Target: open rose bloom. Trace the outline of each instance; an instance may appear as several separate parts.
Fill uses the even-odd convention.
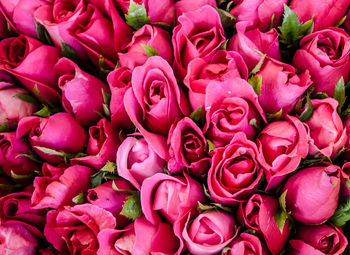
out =
[[[350,0],[60,0],[0,0],[0,255],[272,255],[341,255],[350,252]]]

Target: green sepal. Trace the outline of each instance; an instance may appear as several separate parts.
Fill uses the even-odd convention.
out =
[[[340,115],[342,107],[344,104],[346,100],[345,91],[345,84],[344,79],[342,76],[335,85],[334,89],[333,98],[337,100],[338,102],[338,103],[337,111]]]
[[[202,106],[200,106],[197,110],[193,111],[190,115],[190,118],[195,122],[201,121],[200,120],[202,117],[203,113]]]
[[[85,197],[83,192],[80,193],[72,199],[72,202],[76,204],[83,204],[85,201]]]
[[[150,20],[150,18],[147,14],[146,8],[145,8],[144,4],[140,5],[136,3],[132,0],[130,0],[130,6],[129,4],[128,14],[125,14],[126,23],[130,26],[136,30],[140,29],[142,27],[146,24],[149,24]]]
[[[146,55],[149,57],[155,56],[159,56],[159,54],[157,50],[153,47],[149,45],[143,44],[141,44],[141,45],[145,51]]]
[[[120,213],[120,215],[122,215],[130,219],[135,220],[140,216],[141,216],[142,212],[140,196],[139,191],[138,193],[128,196],[126,201],[124,202],[122,210]]]
[[[260,95],[261,91],[262,81],[262,77],[258,75],[255,75],[248,79],[248,83],[252,86],[254,90],[257,95]]]

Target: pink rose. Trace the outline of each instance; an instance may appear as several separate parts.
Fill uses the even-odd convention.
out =
[[[257,125],[260,125],[262,118],[266,123],[266,117],[258,101],[258,96],[250,84],[246,81],[239,78],[227,80],[221,82],[213,81],[209,83],[206,92],[205,106],[206,114],[206,122],[204,130],[207,134],[207,137],[218,147],[222,147],[229,143],[236,133],[243,132],[246,134],[247,138],[253,140],[257,132],[256,127],[250,122],[255,121]]]
[[[61,112],[53,115],[47,118],[34,117],[26,117],[20,120],[17,131],[17,137],[21,138],[28,134],[28,140],[33,149],[38,155],[52,164],[56,164],[63,161],[63,156],[58,154],[58,152],[61,153],[75,154],[83,151],[85,145],[87,140],[87,136],[84,130],[74,118],[69,113]],[[57,153],[52,152],[50,150],[56,151]]]
[[[243,220],[244,224],[249,228],[255,230],[260,237],[264,238],[268,248],[273,255],[278,254],[283,248],[287,240],[290,233],[288,220],[284,225],[282,234],[276,222],[274,216],[279,208],[277,199],[271,196],[267,195],[254,194],[247,202],[240,204],[238,211],[238,220]]]
[[[269,254],[265,244],[256,236],[245,232],[244,232],[239,235],[239,236],[235,238],[229,246],[230,250],[222,254],[225,255],[234,255],[238,254],[243,255],[267,255]]]
[[[344,196],[346,197],[350,196],[350,188],[349,183],[350,185],[350,162],[346,162],[342,167],[342,173],[341,171],[342,176],[341,181],[340,196]]]
[[[199,9],[185,13],[178,18],[179,25],[174,28],[173,33],[172,41],[174,49],[174,63],[173,65],[175,74],[179,78],[185,77],[187,72],[187,67],[190,61],[198,57],[202,58],[206,61],[210,59],[225,41],[224,31],[217,11],[212,7],[206,5]]]
[[[238,22],[236,25],[237,34],[236,34],[229,40],[228,47],[227,45],[228,50],[237,51],[243,58],[247,66],[250,71],[258,64],[261,58],[261,53],[265,54],[271,58],[278,60],[280,60],[281,56],[279,48],[278,37],[278,33],[276,29],[272,29],[265,33],[261,32],[258,28],[251,30],[247,30],[247,22]]]
[[[197,10],[206,5],[212,6],[214,8],[218,7],[217,6],[217,4],[215,0],[198,0],[194,1],[190,0],[180,0],[175,3],[176,16],[179,17],[184,13]]]
[[[264,63],[260,71],[256,75],[262,78],[262,82],[259,97],[259,102],[265,113],[273,114],[282,110],[282,117],[294,110],[297,103],[304,93],[312,83],[308,70],[300,74],[296,74],[295,68],[292,66],[276,60],[268,58]]]
[[[111,213],[97,206],[90,204],[83,204],[72,207],[68,206],[55,210],[49,211],[47,215],[47,222],[45,227],[44,234],[48,241],[59,251],[64,254],[96,254],[99,247],[97,238],[97,234],[104,229],[114,229],[116,225],[116,221]]]
[[[134,69],[132,76],[132,87],[127,90],[124,97],[124,106],[131,120],[159,156],[164,159],[168,159],[168,152],[166,142],[166,137],[172,123],[181,118],[189,115],[189,107],[184,93],[178,85],[176,79],[170,66],[165,60],[158,56],[153,56],[148,59],[144,65]]]
[[[259,182],[263,174],[263,172],[256,159],[258,155],[258,150],[255,143],[247,139],[244,133],[241,132],[236,134],[229,144],[224,147],[218,148],[214,150],[212,160],[211,167],[208,173],[207,181],[208,185],[208,189],[213,200],[223,204],[234,205],[247,200],[254,192],[254,189],[257,188]]]
[[[309,155],[315,155],[320,153],[324,156],[334,158],[339,150],[343,148],[347,141],[347,135],[341,119],[337,112],[338,103],[335,99],[331,98],[324,99],[315,99],[311,100],[313,107],[313,115],[306,123],[310,130],[310,140]]]
[[[55,167],[45,163],[42,169],[43,176],[37,176],[34,180],[33,184],[35,189],[32,196],[31,201],[32,202],[31,206],[36,209],[47,208],[59,208],[65,205],[72,205],[75,203],[71,200],[76,196],[83,192],[85,193],[90,187],[90,177],[94,172],[92,169],[84,166],[77,165],[65,167],[63,166]]]
[[[133,137],[127,137],[122,143],[119,148],[117,152],[117,167],[118,175],[124,178],[130,182],[136,189],[140,190],[142,184],[145,179],[152,176],[157,173],[163,173],[166,162],[158,156],[147,141],[143,138],[137,139]]]
[[[307,168],[300,170],[289,178],[284,186],[282,193],[286,192],[285,200],[286,202],[286,208],[296,220],[304,224],[321,224],[330,218],[337,208],[340,185],[340,167],[333,165],[325,165],[323,166],[318,166]]]
[[[184,80],[184,83],[189,89],[188,95],[192,110],[197,110],[201,105],[204,109],[206,89],[210,81],[214,80],[221,81],[233,78],[237,78],[248,79],[248,70],[245,63],[243,59],[237,52],[232,51],[218,50],[207,62],[202,58],[196,58],[191,61],[188,66],[188,71],[186,76]]]
[[[343,155],[344,158],[349,161],[350,159],[350,115],[347,115],[343,121],[343,125],[345,130],[346,130],[347,138],[346,143],[345,145],[346,149]]]
[[[333,96],[334,89],[335,85],[342,76],[346,82],[348,79],[350,62],[349,58],[350,50],[350,38],[348,34],[347,35],[343,29],[331,27],[327,29],[315,32],[303,38],[300,42],[301,49],[297,50],[293,59],[293,64],[299,72],[303,72],[309,70],[315,91],[313,92],[326,92],[329,96]]]
[[[159,54],[163,58],[171,65],[173,61],[173,51],[171,43],[171,39],[168,32],[160,28],[154,26],[148,25],[144,25],[141,29],[137,30],[133,36],[131,41],[126,47],[126,53],[118,53],[120,65],[130,68],[131,70],[138,66],[143,65],[147,61],[148,57],[146,51],[142,45],[150,46],[154,48]]]
[[[350,32],[350,11],[348,11],[345,22],[344,21],[344,26],[347,33],[349,34]]]
[[[168,168],[170,172],[174,172],[183,171],[187,172],[193,176],[199,177],[207,173],[210,167],[210,158],[208,154],[207,147],[207,142],[201,130],[192,119],[186,117],[178,122],[173,124],[169,132],[168,141],[170,158],[168,162]]]
[[[283,181],[286,176],[296,170],[301,160],[308,155],[308,147],[309,137],[303,123],[298,118],[287,115],[285,121],[276,121],[269,124],[263,129],[257,138],[256,142],[259,150],[258,160],[265,173],[268,184],[266,189],[274,189]]]
[[[198,200],[200,202],[205,200],[202,185],[184,173],[184,177],[165,175],[167,174],[158,173],[149,178],[144,181],[141,187],[141,200],[142,210],[147,220],[154,224],[161,222],[160,214],[171,223],[173,223],[188,212],[196,212]]]

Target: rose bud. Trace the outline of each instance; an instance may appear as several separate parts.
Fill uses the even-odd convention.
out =
[[[73,198],[77,196],[81,193],[85,193],[90,187],[90,176],[95,172],[90,168],[79,165],[69,166],[67,167],[63,166],[55,167],[45,163],[42,169],[43,176],[38,176],[33,180],[34,190],[31,200],[31,206],[36,209],[47,208],[54,208],[56,209],[66,205],[74,205]]]
[[[207,173],[210,167],[210,158],[208,154],[207,147],[207,142],[201,130],[192,119],[186,117],[181,120],[175,124],[173,124],[169,132],[168,141],[170,158],[168,162],[168,168],[170,172],[175,172],[184,171],[188,173],[193,176],[199,177]]]
[[[33,172],[41,170],[41,165],[37,162],[26,156],[33,156],[34,153],[31,149],[27,142],[20,138],[16,137],[16,132],[10,132],[8,133],[0,133],[0,165],[7,175],[17,182],[21,182],[30,180]]]
[[[178,85],[172,69],[169,64],[165,60],[158,56],[153,56],[148,59],[144,65],[134,69],[132,76],[132,87],[127,90],[124,97],[124,106],[131,120],[154,150],[161,158],[166,159],[169,157],[166,141],[170,127],[176,120],[181,118],[190,114],[187,100],[185,95]]]
[[[177,78],[185,78],[187,71],[187,67],[190,61],[198,57],[202,58],[206,61],[210,59],[225,41],[224,31],[218,13],[213,7],[206,5],[199,9],[185,13],[178,18],[179,25],[176,26],[173,31],[172,42],[174,49],[174,62],[173,67]]]
[[[118,53],[120,65],[127,67],[132,70],[137,66],[143,65],[147,61],[148,57],[146,50],[143,45],[153,47],[163,59],[165,59],[171,65],[173,61],[173,52],[171,44],[171,40],[170,36],[168,32],[160,28],[149,25],[145,25],[140,29],[135,32],[131,41],[127,46],[126,53]]]
[[[342,175],[341,181],[340,196],[349,196],[350,198],[350,162],[346,162],[342,167],[341,177]]]
[[[229,251],[223,253],[222,255],[238,255],[236,254],[243,255],[267,255],[269,254],[265,244],[256,236],[248,233],[243,232],[237,237],[236,237],[228,247],[230,248]]]
[[[127,137],[122,143],[118,149],[116,162],[117,164],[118,175],[129,181],[136,189],[140,190],[142,184],[145,179],[152,176],[157,173],[163,173],[166,162],[157,155],[152,148],[148,142],[143,138],[137,139],[133,137]]]
[[[268,248],[273,255],[278,254],[283,248],[287,240],[290,233],[289,225],[289,221],[286,221],[281,231],[278,226],[274,217],[277,212],[278,212],[279,208],[278,202],[276,198],[271,196],[267,195],[254,194],[247,202],[240,204],[238,211],[238,218],[236,219],[243,221],[246,226],[251,229],[255,230],[260,237],[264,238]]]
[[[123,103],[122,104],[126,90],[131,87],[131,82],[132,70],[126,67],[121,67],[115,70],[114,70],[108,74],[107,79],[111,93],[110,104],[109,106],[111,115],[111,123],[114,129],[121,129],[132,130],[133,125],[129,117],[126,112],[125,107]]]
[[[297,118],[292,116],[286,115],[285,121],[275,121],[267,125],[261,132],[257,138],[256,141],[259,151],[259,155],[257,158],[264,171],[268,184],[266,188],[267,190],[276,188],[283,180],[286,176],[296,170],[301,160],[308,155],[308,147],[309,137],[303,123]]]
[[[290,212],[293,217],[298,221],[304,224],[321,224],[330,218],[337,208],[340,185],[340,167],[333,165],[325,165],[323,166],[316,166],[300,170],[289,178],[284,186],[282,193],[286,192],[285,199],[287,212]]]
[[[97,206],[90,204],[82,204],[72,207],[68,206],[55,210],[49,211],[47,215],[47,222],[44,230],[44,234],[48,242],[50,242],[57,250],[63,254],[96,254],[99,247],[97,238],[97,234],[104,229],[114,229],[116,225],[116,221],[111,213]]]
[[[257,132],[257,128],[260,124],[262,118],[266,123],[266,117],[258,101],[258,96],[250,84],[246,81],[240,78],[236,78],[219,82],[215,81],[210,82],[207,88],[206,93],[205,105],[206,113],[206,123],[204,127],[204,132],[206,132],[209,139],[213,142],[216,147],[222,147],[229,143],[236,133],[240,132],[244,132],[248,139],[254,140]],[[257,124],[253,126],[252,121]]]
[[[218,7],[217,6],[217,4],[215,0],[199,0],[195,1],[189,0],[180,0],[175,3],[176,16],[179,17],[184,13],[197,10],[206,5],[212,6],[214,8]]]
[[[263,174],[263,170],[260,167],[256,159],[258,155],[258,150],[255,143],[247,139],[244,133],[241,132],[236,134],[229,144],[224,147],[218,148],[213,151],[212,164],[207,176],[208,189],[213,200],[219,203],[231,205],[234,205],[247,200],[254,193],[254,189],[258,186],[260,180]]]
[[[187,74],[184,80],[184,84],[189,88],[189,93],[188,91],[190,105],[193,111],[197,110],[201,105],[204,109],[206,89],[210,81],[215,80],[220,81],[233,78],[237,78],[248,79],[248,70],[244,61],[242,57],[236,52],[232,51],[218,50],[208,62],[200,58],[196,58],[191,61],[188,66]]]
[[[347,137],[345,146],[346,148],[343,154],[343,158],[348,161],[350,161],[350,115],[347,115],[343,121],[343,125],[345,130],[346,130]]]
[[[88,140],[86,152],[88,155],[84,157],[80,157],[71,159],[71,162],[75,163],[89,166],[99,171],[108,161],[115,162],[116,158],[116,153],[121,142],[117,132],[113,129],[110,122],[109,122],[103,117],[96,125],[89,128],[89,140]]]
[[[121,190],[128,190],[133,191],[134,189],[130,184],[130,183],[123,179],[119,178],[112,181],[109,181],[98,186],[92,189],[88,189],[87,199],[90,203],[111,212],[116,219],[118,229],[122,229],[129,223],[129,219],[124,216],[120,215],[120,213],[122,210],[123,206],[126,201],[128,196],[131,194],[123,191],[118,191],[114,190],[113,186],[113,182],[116,187]]]
[[[272,29],[265,33],[261,32],[258,28],[251,30],[246,29],[247,24],[244,22],[240,22],[236,24],[237,35],[236,33],[229,41],[227,48],[228,50],[237,51],[243,58],[250,72],[258,64],[261,58],[261,53],[265,54],[271,58],[278,60],[280,60],[281,56],[279,48],[278,37],[278,33],[276,29]]]
[[[59,101],[60,97],[57,86],[57,78],[53,70],[53,67],[59,58],[59,51],[54,47],[42,44],[42,43],[28,36],[20,35],[21,36],[7,38],[0,41],[0,68],[8,72],[14,76],[30,91],[43,103],[49,102],[53,104]]]
[[[273,114],[282,110],[282,117],[294,110],[295,107],[300,98],[312,83],[308,70],[298,75],[297,75],[294,67],[270,58],[266,60],[261,69],[256,75],[262,79],[259,96],[259,102],[265,113]]]
[[[141,187],[141,200],[142,210],[147,220],[154,224],[161,222],[160,214],[162,216],[171,223],[173,223],[188,212],[196,212],[198,202],[201,202],[205,200],[202,185],[184,173],[184,177],[176,176],[171,176],[166,174],[158,173],[149,178],[144,181]]]
[[[26,117],[20,120],[17,131],[17,137],[20,138],[24,136],[28,133],[28,139],[31,146],[38,155],[52,164],[57,164],[63,161],[63,155],[59,155],[66,153],[71,154],[75,154],[83,151],[85,145],[87,140],[87,136],[84,130],[74,118],[69,113],[59,112],[47,118],[33,117]],[[52,152],[53,149],[56,152]]]
[[[271,23],[272,16],[274,16],[273,21],[273,27],[277,27],[279,23],[280,18],[282,15],[284,8],[284,4],[287,4],[287,0],[279,0],[275,1],[265,0],[245,0],[239,2],[230,12],[230,14],[237,17],[237,22],[247,22],[247,30],[251,30],[255,28],[259,28],[261,32],[262,31],[266,31],[269,27]]]
[[[334,255],[341,255],[345,250],[347,246],[348,242],[347,238],[344,236],[343,231],[335,226],[331,225],[324,224],[317,226],[300,226],[297,230],[297,234],[295,238],[289,241],[291,248],[288,254],[295,255],[310,254],[321,255],[325,254]]]
[[[299,72],[303,72],[309,70],[313,84],[315,88],[314,92],[324,92],[328,94],[328,96],[333,96],[335,85],[343,76],[345,83],[348,79],[350,65],[349,53],[350,55],[350,37],[341,29],[332,27],[324,30],[318,31],[304,37],[300,42],[301,49],[297,50],[293,59],[293,65]],[[323,17],[322,19],[328,20]]]
[[[300,0],[292,0],[289,5],[292,10],[296,13],[300,21],[304,23],[305,22],[312,19],[314,24],[314,32],[324,28],[333,27],[337,25],[346,13],[350,2],[347,0],[338,0],[336,1],[332,0],[328,0],[320,2],[316,2],[312,1],[305,2]]]
[[[62,92],[62,104],[65,111],[72,114],[81,125],[88,126],[95,124],[101,117],[100,116],[103,112],[103,106],[104,102],[103,93],[109,94],[108,86],[103,82],[97,78],[83,71],[72,61],[66,58],[61,58],[54,67],[55,72],[59,78],[58,79],[58,85]]]
[[[315,99],[311,100],[313,107],[313,115],[306,123],[310,130],[310,140],[309,155],[315,155],[319,153],[325,156],[334,159],[338,152],[338,151],[342,149],[346,143],[348,138],[341,119],[337,112],[338,103],[335,99],[331,98],[327,98],[325,99]]]

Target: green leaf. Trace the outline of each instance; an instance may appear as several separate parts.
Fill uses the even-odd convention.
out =
[[[279,204],[283,211],[286,212],[287,212],[286,209],[286,195],[288,190],[286,190],[280,195],[279,200]]]
[[[43,118],[48,117],[52,114],[51,113],[48,107],[47,106],[43,106],[43,108],[36,112],[34,114],[40,117],[45,117]]]
[[[338,101],[338,105],[337,110],[340,115],[342,107],[344,104],[346,99],[345,92],[345,83],[343,77],[341,77],[337,83],[335,85],[333,96],[333,98],[337,100]]]
[[[194,122],[198,122],[202,117],[203,113],[202,106],[200,106],[197,110],[193,111],[190,115],[190,117]]]
[[[254,75],[259,72],[262,66],[267,55],[265,54],[263,54],[260,59],[258,63],[253,69],[250,74],[250,76]]]
[[[105,91],[103,88],[101,89],[103,98],[105,104],[109,105],[111,97],[111,95],[105,92]]]
[[[13,170],[11,170],[11,176],[12,178],[17,180],[20,179],[26,179],[31,178],[33,177],[33,173],[31,173],[27,175],[19,175],[13,172]]]
[[[221,23],[224,29],[230,28],[234,28],[235,26],[236,21],[236,17],[231,14],[223,9],[217,8],[216,9],[220,17]]]
[[[83,204],[85,201],[84,193],[82,192],[80,193],[72,199],[72,202],[76,204]]]
[[[312,33],[314,28],[314,25],[313,18],[309,20],[304,23],[300,26],[298,34],[299,38],[301,38],[307,35]]]
[[[341,227],[345,225],[349,220],[350,222],[350,199],[348,199],[348,201],[342,205],[339,206],[332,217],[331,220],[335,226]]]
[[[216,146],[208,139],[207,138],[208,148],[209,153],[210,152],[214,150]]]
[[[106,116],[109,120],[111,116],[111,114],[109,108],[110,107],[106,104],[101,105],[103,106],[104,116]]]
[[[144,4],[140,5],[136,3],[132,0],[130,0],[129,11],[128,9],[128,14],[125,14],[126,22],[127,24],[136,30],[140,29],[142,27],[150,22],[150,18],[147,14]]]
[[[102,171],[98,171],[98,172],[91,176],[90,179],[92,188],[94,188],[102,184],[102,182],[104,178],[107,173],[108,172]]]
[[[116,163],[109,161],[102,167],[101,171],[103,171],[111,173],[115,173],[116,169]]]
[[[4,122],[4,123],[0,125],[0,132],[4,132],[9,131],[9,130],[8,126],[6,122]]]
[[[38,101],[31,95],[27,93],[18,93],[13,96],[16,97],[23,101],[30,103],[34,105],[38,105]]]
[[[248,79],[248,83],[252,86],[254,90],[257,95],[260,95],[261,88],[262,82],[262,77],[257,75],[255,75]]]
[[[45,103],[49,106],[53,108],[54,108],[54,105],[45,98],[41,96],[40,92],[36,83],[33,88],[34,95],[40,100]]]
[[[335,27],[340,27],[342,24],[343,26],[343,24],[345,21],[347,16],[345,15],[339,22]]]
[[[294,43],[298,38],[298,36],[300,28],[300,22],[298,17],[296,13],[289,8],[285,3],[284,6],[284,14],[283,19],[282,26],[278,27],[281,33],[281,39],[286,42],[289,43]]]
[[[70,59],[75,62],[79,62],[80,58],[77,52],[69,45],[63,42],[61,43],[62,51],[62,56]]]
[[[311,92],[312,94],[313,89],[310,89],[306,96],[306,106],[304,110],[301,114],[299,118],[301,122],[306,122],[312,117],[313,113],[313,106],[310,97]]]
[[[274,218],[277,225],[282,235],[284,227],[286,222],[288,218],[288,214],[286,212],[279,208],[277,212],[275,213]]]
[[[282,116],[283,111],[282,108],[277,112],[273,113],[266,113],[266,115],[268,122],[270,122],[274,121],[278,119]]]
[[[159,54],[157,50],[153,47],[149,45],[143,44],[141,44],[141,45],[145,51],[146,55],[149,57],[155,56],[159,56]]]
[[[127,197],[127,199],[124,203],[122,210],[120,213],[121,215],[125,216],[130,219],[135,220],[140,216],[141,216],[142,212],[140,197],[139,191],[138,193]]]

